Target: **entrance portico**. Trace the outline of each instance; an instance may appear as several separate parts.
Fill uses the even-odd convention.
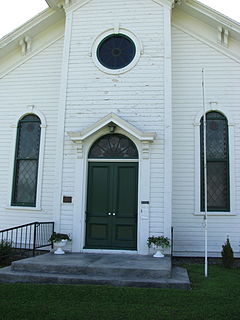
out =
[[[75,201],[74,211],[72,252],[79,252],[87,251],[96,252],[107,250],[107,252],[112,252],[118,249],[117,252],[135,252],[141,254],[148,254],[147,241],[149,234],[149,206],[150,184],[150,145],[154,140],[155,134],[143,132],[132,125],[115,114],[111,113],[82,132],[67,132],[71,139],[75,144],[76,148],[75,177],[75,186],[74,197]],[[113,215],[114,212],[109,211],[110,207],[104,207],[103,213],[106,215],[103,219],[111,218],[107,222],[108,227],[104,227],[101,221],[97,223],[94,222],[92,226],[95,230],[91,237],[90,225],[88,224],[90,216],[93,219],[100,218],[93,215],[88,215],[89,205],[89,199],[88,194],[93,194],[93,186],[94,180],[90,183],[89,178],[95,172],[100,170],[93,170],[95,160],[91,161],[88,156],[93,143],[103,136],[109,134],[109,124],[114,124],[115,128],[115,134],[120,135],[125,137],[135,145],[140,159],[125,159],[123,162],[118,159],[99,159],[98,163],[105,163],[105,168],[109,167],[107,171],[116,171],[119,166],[124,168],[125,176],[128,180],[116,182],[116,174],[109,175],[109,179],[108,183],[116,183],[115,192],[117,189],[117,183],[122,189],[123,193],[129,183],[132,184],[131,189],[134,194],[129,195],[129,204],[131,208],[126,208],[121,221],[117,221],[117,217]],[[109,201],[116,205],[117,201],[116,197],[116,192],[111,195],[108,191]],[[119,237],[123,241],[118,242],[116,235],[116,228],[113,230],[117,223],[123,227],[118,227]],[[127,217],[123,222],[126,211],[134,213],[132,217]],[[108,239],[104,246],[103,236]],[[131,183],[129,176],[134,175]],[[97,165],[98,169],[104,165]],[[124,161],[125,165],[120,166]],[[136,188],[134,191],[133,184]],[[109,185],[106,189],[105,190],[109,189]]]

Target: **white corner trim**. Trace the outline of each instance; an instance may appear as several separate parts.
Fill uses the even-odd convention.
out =
[[[164,6],[164,99],[165,99],[164,103],[165,107],[164,114],[164,236],[171,238],[172,214],[172,58],[171,21],[171,8],[167,6]]]
[[[41,123],[40,128],[41,126],[40,143],[38,163],[37,189],[36,194],[36,207],[29,207],[29,210],[35,210],[40,211],[41,209],[42,182],[43,172],[44,153],[45,147],[45,143],[46,129],[47,125],[45,116],[38,108],[33,105],[28,105],[15,119],[14,123],[11,127],[13,128],[12,141],[12,145],[11,164],[10,169],[11,171],[9,175],[10,179],[8,185],[9,194],[9,198],[7,207],[8,209],[13,208],[13,209],[20,208],[24,208],[26,207],[11,206],[12,198],[12,188],[13,178],[15,163],[15,156],[17,141],[17,132],[18,122],[25,116],[29,114],[33,114],[39,117]]]
[[[60,230],[61,214],[61,205],[63,170],[64,137],[65,121],[65,117],[67,98],[67,91],[68,75],[69,61],[70,51],[72,32],[72,27],[73,15],[74,14],[70,13],[66,16],[65,29],[64,46],[63,55],[61,75],[61,81],[59,101],[59,108],[58,119],[57,134],[56,157],[56,169],[55,173],[56,185],[57,186],[54,199],[55,208],[54,213],[54,220],[56,224],[56,231]]]
[[[106,116],[90,126],[83,131],[81,132],[67,132],[70,138],[73,142],[80,142],[84,140],[101,129],[105,126],[112,122],[114,123],[125,131],[129,133],[136,138],[141,141],[150,141],[150,142],[154,140],[156,134],[151,132],[144,132],[140,130],[125,120],[118,116],[114,113],[111,113]]]
[[[218,112],[222,114],[227,118],[228,122],[228,129],[229,151],[229,175],[230,197],[230,213],[224,212],[208,212],[209,215],[235,215],[235,204],[236,188],[235,165],[235,159],[234,155],[235,145],[235,127],[234,122],[231,123],[232,118],[230,114],[226,112],[225,108],[219,107],[216,109],[206,108],[206,113],[210,111],[214,111]],[[195,118],[194,126],[195,130],[195,211],[194,215],[202,215],[202,212],[200,210],[201,188],[200,187],[201,183],[200,164],[200,121],[203,114],[201,110]]]

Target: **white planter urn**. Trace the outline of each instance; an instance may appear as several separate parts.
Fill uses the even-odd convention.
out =
[[[54,243],[54,248],[56,248],[56,251],[55,249],[54,254],[60,255],[65,254],[65,253],[63,249],[66,245],[68,240],[62,239],[61,241],[55,242]]]
[[[160,246],[153,245],[153,248],[155,252],[153,255],[153,257],[158,258],[163,258],[164,256],[163,251],[165,250]]]

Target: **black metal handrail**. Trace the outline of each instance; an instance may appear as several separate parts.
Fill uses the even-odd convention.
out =
[[[37,249],[54,245],[51,243],[49,243],[49,239],[54,231],[54,222],[33,222],[31,223],[14,227],[2,230],[0,230],[0,242],[6,241],[10,244],[12,248],[20,250],[31,250],[34,257]]]

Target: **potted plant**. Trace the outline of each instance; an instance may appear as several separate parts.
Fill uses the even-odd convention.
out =
[[[160,258],[164,257],[164,254],[160,251],[165,251],[163,250],[169,247],[170,247],[170,240],[168,237],[164,237],[163,235],[161,236],[152,236],[148,238],[147,243],[147,244],[149,248],[152,247],[157,252],[152,256]]]
[[[71,241],[71,239],[69,235],[67,234],[53,232],[53,233],[49,239],[49,242],[51,242],[55,245],[53,246],[57,249],[54,252],[54,254],[65,254],[65,253],[63,249],[66,245],[68,241]]]

